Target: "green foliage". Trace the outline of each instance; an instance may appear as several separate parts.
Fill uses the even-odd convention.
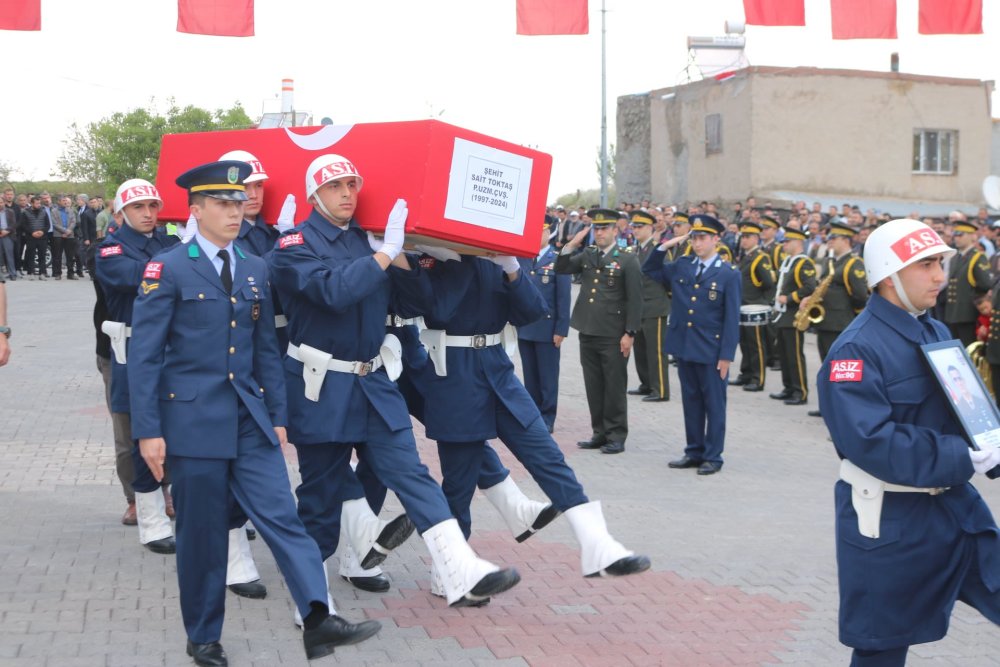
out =
[[[600,188],[594,188],[586,190],[576,190],[575,192],[562,195],[556,199],[556,204],[560,204],[567,208],[577,208],[581,206],[588,208],[598,207],[600,200]],[[614,186],[609,186],[608,191],[608,198],[609,204],[613,207],[616,200],[616,192]]]
[[[55,196],[62,194],[69,194],[73,196],[80,193],[85,193],[91,196],[98,196],[109,197],[108,192],[103,184],[92,182],[48,181],[14,181],[9,183],[18,194],[36,194],[46,191]],[[114,196],[114,188],[110,192],[110,196]]]
[[[155,181],[161,139],[164,134],[200,132],[216,130],[251,128],[254,124],[239,103],[228,109],[218,109],[213,112],[190,105],[180,108],[169,99],[170,106],[165,114],[161,114],[154,108],[118,112],[81,128],[75,123],[70,126],[62,154],[57,161],[58,172],[71,182],[101,183],[112,191],[122,182],[131,178],[143,178],[150,181]]]
[[[615,144],[609,144],[608,148],[607,169],[607,180],[609,192],[615,179],[616,169],[616,149]],[[600,184],[601,172],[601,159],[600,146],[596,150],[596,157],[595,164],[598,181]],[[609,193],[609,203],[612,201]]]

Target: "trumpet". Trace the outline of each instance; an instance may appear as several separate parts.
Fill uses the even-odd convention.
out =
[[[822,304],[825,294],[828,290],[833,278],[832,271],[828,276],[821,281],[817,288],[809,298],[808,307],[804,309],[800,308],[796,313],[794,318],[793,325],[798,331],[804,332],[812,325],[822,322],[825,317],[825,308]]]

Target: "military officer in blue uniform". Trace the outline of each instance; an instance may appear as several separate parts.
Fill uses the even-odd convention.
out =
[[[298,453],[302,484],[298,487],[299,515],[327,559],[339,542],[341,520],[363,568],[377,565],[417,527],[445,584],[449,604],[480,599],[508,590],[520,581],[513,568],[502,569],[478,557],[465,540],[441,490],[418,457],[409,414],[394,380],[401,370],[399,339],[386,335],[386,315],[391,311],[408,317],[402,306],[418,307],[430,302],[430,283],[419,267],[412,268],[402,251],[407,205],[399,199],[389,216],[383,242],[362,231],[353,216],[364,181],[352,162],[343,156],[330,154],[317,157],[305,173],[306,193],[314,210],[295,230],[281,237],[269,260],[288,321],[289,343],[283,369],[288,390],[290,435]],[[377,520],[349,463],[354,448],[381,482],[396,493],[408,514],[387,524]]]
[[[687,443],[682,457],[667,464],[672,468],[697,468],[698,475],[711,475],[721,470],[725,433],[727,376],[739,339],[739,313],[741,302],[741,275],[738,268],[720,258],[716,249],[719,238],[725,227],[711,215],[691,216],[692,227],[690,233],[692,256],[683,256],[674,261],[665,262],[666,253],[672,246],[685,242],[685,235],[663,242],[649,257],[643,267],[643,274],[669,286],[673,295],[673,306],[665,350],[676,358],[681,389]]]
[[[98,248],[96,259],[96,278],[105,296],[110,319],[101,325],[112,341],[111,408],[114,417],[130,441],[130,423],[129,386],[126,366],[132,327],[133,307],[146,265],[154,256],[177,242],[176,237],[166,235],[157,225],[158,213],[162,201],[154,185],[142,179],[129,179],[118,187],[114,201],[114,213],[122,218],[122,225],[112,233],[108,234]],[[132,486],[136,501],[136,514],[140,543],[155,553],[170,554],[175,553],[175,542],[164,495],[167,485],[156,480],[139,454],[138,447],[133,443],[130,455],[134,472]]]
[[[530,278],[546,302],[546,314],[535,322],[517,327],[518,349],[521,361],[525,387],[538,408],[550,433],[554,430],[558,396],[560,360],[560,345],[568,334],[570,317],[571,279],[569,275],[556,273],[554,267],[557,255],[548,243],[550,226],[547,221],[542,228],[541,250],[533,260],[519,259],[522,273]]]
[[[280,446],[286,443],[287,413],[282,369],[273,326],[268,274],[264,261],[236,247],[245,196],[242,180],[251,172],[248,164],[238,161],[221,161],[197,167],[177,177],[177,184],[188,190],[191,212],[198,221],[198,232],[189,244],[178,244],[146,265],[134,310],[133,339],[128,366],[134,434],[155,478],[162,479],[164,462],[169,462],[177,511],[177,566],[182,615],[188,638],[187,652],[198,665],[227,665],[227,658],[219,641],[224,617],[228,529],[251,518],[271,549],[305,623],[304,646],[309,660],[330,654],[336,646],[362,641],[378,632],[380,623],[368,621],[355,625],[332,613],[320,551],[298,519]]]
[[[465,254],[451,261],[430,261],[424,266],[432,281],[433,304],[423,314],[428,329],[420,334],[430,360],[417,383],[423,386],[426,436],[437,441],[443,479],[442,486],[455,516],[466,520],[465,531],[471,530],[468,508],[482,472],[483,441],[498,437],[526,468],[558,510],[565,514],[581,547],[581,563],[584,576],[633,574],[650,568],[650,560],[624,548],[608,532],[599,500],[590,502],[549,432],[534,402],[516,376],[505,344],[513,334],[507,325],[520,326],[538,320],[548,312],[545,301],[514,256],[477,257]]]
[[[952,609],[958,599],[975,608],[995,624],[1000,624],[1000,534],[988,507],[969,480],[976,473],[985,473],[1000,462],[1000,450],[972,451],[919,346],[952,338],[947,328],[928,314],[947,279],[941,261],[955,254],[932,229],[917,220],[891,220],[872,232],[863,249],[868,284],[874,291],[866,306],[833,343],[816,378],[821,411],[841,462],[840,479],[835,486],[836,525],[835,530],[840,594],[839,639],[854,650],[851,665],[858,667],[903,667],[909,645],[935,641],[946,635]]]

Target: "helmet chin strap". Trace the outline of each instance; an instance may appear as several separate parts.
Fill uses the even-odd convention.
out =
[[[329,212],[322,200],[318,195],[314,195],[315,204],[328,219],[336,225],[344,230],[350,223],[340,223],[336,222],[336,218]]]
[[[909,298],[898,276],[898,273],[893,273],[890,277],[898,298],[905,307],[909,313],[918,316],[924,314],[927,310],[920,310],[915,308]]]

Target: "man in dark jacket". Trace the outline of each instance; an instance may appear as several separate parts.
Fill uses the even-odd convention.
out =
[[[42,199],[37,195],[31,197],[30,206],[22,210],[18,224],[23,231],[27,240],[26,262],[28,276],[37,275],[39,280],[44,280],[46,276],[45,262],[49,224],[48,214],[42,206]],[[37,271],[35,266],[37,261]]]

